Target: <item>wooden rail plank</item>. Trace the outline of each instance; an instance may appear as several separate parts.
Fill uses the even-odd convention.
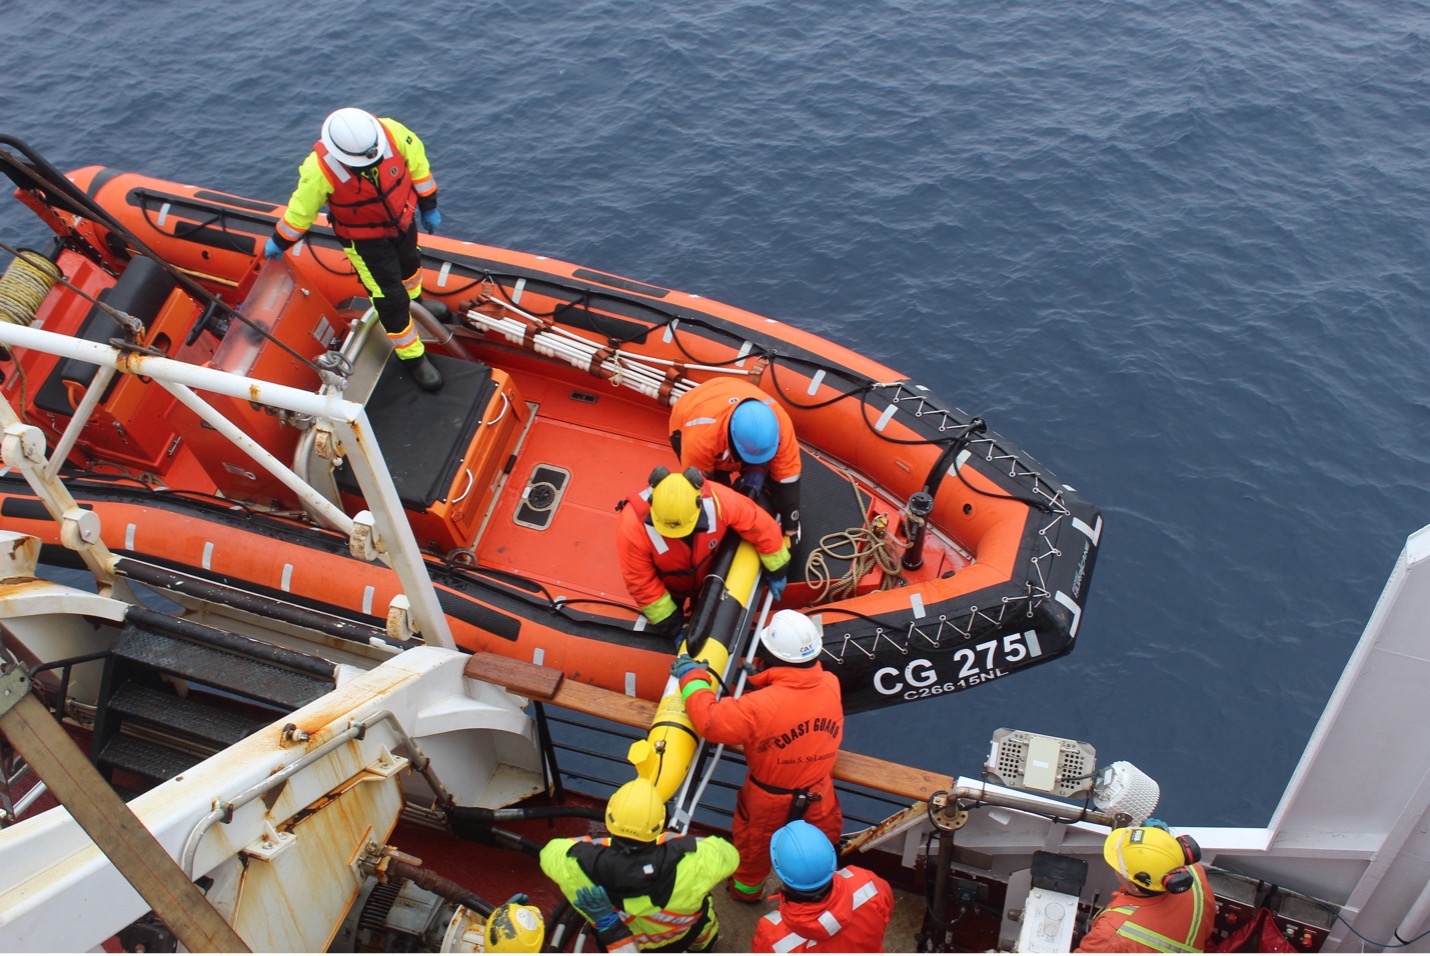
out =
[[[607,719],[634,728],[649,728],[657,706],[653,703],[564,678],[559,670],[483,652],[474,655],[466,667],[465,675],[502,686],[515,693],[586,715]],[[954,783],[951,776],[918,769],[841,749],[835,768],[835,778],[839,781],[914,801],[926,799],[932,793],[950,788]]]
[[[3,675],[5,695],[23,694],[0,713],[0,731],[109,860],[190,952],[249,952],[248,946],[93,766],[61,726],[29,691],[29,682],[16,670]]]

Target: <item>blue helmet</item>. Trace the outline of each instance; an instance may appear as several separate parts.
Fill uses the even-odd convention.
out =
[[[769,461],[774,455],[779,443],[779,423],[773,411],[763,400],[747,399],[738,404],[731,416],[729,424],[730,439],[741,460],[746,464],[759,465]]]
[[[834,846],[822,831],[803,820],[796,820],[777,830],[771,837],[770,850],[773,869],[784,885],[792,890],[808,892],[820,889],[831,881],[836,869],[836,854]]]

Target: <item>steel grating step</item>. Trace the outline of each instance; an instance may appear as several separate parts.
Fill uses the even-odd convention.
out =
[[[108,701],[110,709],[126,721],[133,721],[170,732],[177,736],[194,739],[218,750],[239,741],[278,717],[258,717],[248,714],[234,712],[204,701],[179,696],[160,689],[129,681]]]
[[[154,781],[164,781],[185,772],[204,758],[156,743],[124,735],[117,735],[108,742],[95,760],[102,767],[123,770]]]
[[[286,711],[297,709],[334,689],[333,680],[324,680],[203,644],[155,632],[131,623],[126,625],[114,647],[116,661],[127,661],[280,708]]]

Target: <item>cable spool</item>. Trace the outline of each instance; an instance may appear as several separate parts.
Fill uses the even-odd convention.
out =
[[[60,270],[55,263],[35,250],[22,248],[0,278],[0,321],[28,327],[32,324],[39,309],[60,275]],[[0,344],[0,358],[10,358],[8,349]]]

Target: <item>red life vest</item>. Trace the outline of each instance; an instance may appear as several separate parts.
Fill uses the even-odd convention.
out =
[[[698,592],[710,563],[727,529],[733,528],[762,554],[776,554],[783,546],[783,540],[777,523],[754,502],[726,487],[707,481],[700,490],[700,515],[694,533],[684,538],[663,538],[650,521],[649,489],[624,503],[618,523],[617,550],[628,592],[643,607],[659,599],[668,591],[682,597]]]
[[[333,188],[327,202],[330,221],[336,235],[344,241],[394,238],[411,226],[417,207],[417,195],[407,163],[386,125],[381,123],[384,139],[382,156],[372,166],[357,170],[347,167],[319,141],[313,146],[322,170]]]

